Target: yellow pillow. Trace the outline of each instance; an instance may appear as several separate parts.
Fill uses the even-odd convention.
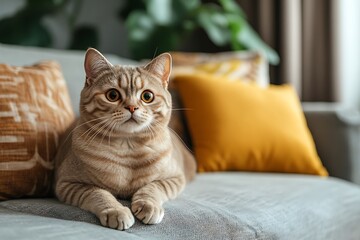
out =
[[[267,89],[261,88],[253,84],[248,84],[238,81],[230,81],[224,77],[220,78],[210,75],[199,74],[195,75],[179,75],[174,80],[185,107],[190,110],[185,112],[188,123],[196,157],[198,162],[198,172],[213,171],[232,171],[236,170],[247,171],[278,172],[312,174],[324,176],[328,175],[317,154],[314,142],[308,128],[296,92],[289,86],[271,86]]]
[[[169,87],[173,100],[173,109],[183,109],[184,107],[179,99],[177,90],[172,79],[179,75],[208,74],[215,75],[219,77],[226,77],[233,81],[239,81],[251,83],[255,83],[264,88],[269,85],[268,64],[265,57],[261,54],[257,52],[245,51],[239,51],[235,52],[206,53],[184,52],[171,52],[173,61],[171,77]],[[184,141],[188,145],[190,145],[189,134],[183,123],[185,117],[183,111],[176,110],[172,112],[172,116],[169,125]]]

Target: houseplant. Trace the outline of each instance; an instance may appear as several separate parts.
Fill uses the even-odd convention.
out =
[[[266,55],[270,63],[275,64],[279,63],[279,57],[276,52],[263,42],[247,21],[244,13],[238,4],[233,0],[220,0],[204,3],[200,0],[139,0],[135,1],[127,1],[120,14],[125,21],[125,25],[128,33],[128,40],[129,46],[134,58],[138,59],[145,58],[151,58],[156,50],[160,52],[172,50],[177,50],[179,47],[191,33],[198,29],[203,29],[209,38],[215,45],[220,46],[230,45],[232,50],[242,50],[247,49],[261,51]]]
[[[96,47],[98,42],[98,35],[94,27],[85,25],[75,26],[75,23],[80,9],[83,3],[82,0],[71,1],[69,0],[26,0],[21,8],[16,12],[13,15],[0,19],[0,42],[4,43],[29,46],[33,46],[48,47],[52,46],[52,37],[48,28],[44,23],[44,18],[58,14],[65,18],[70,32],[71,39],[68,48],[73,49],[85,49],[90,46]]]

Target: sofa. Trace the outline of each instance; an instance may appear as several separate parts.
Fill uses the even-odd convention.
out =
[[[328,177],[300,174],[235,171],[199,173],[179,197],[165,204],[165,215],[163,221],[156,225],[145,225],[138,221],[127,231],[119,231],[103,227],[94,215],[78,208],[64,204],[52,197],[12,199],[0,202],[0,239],[208,239],[347,239],[360,240],[360,158],[359,147],[360,129],[356,111],[337,103],[302,103],[308,125],[315,141],[318,153],[330,176]],[[44,59],[52,59],[60,63],[69,91],[75,113],[78,114],[79,94],[84,83],[83,61],[84,51],[59,50],[14,46],[0,44],[0,62],[18,66],[31,64]],[[110,54],[105,55],[114,64],[137,64],[139,63]],[[118,200],[126,206],[130,206],[128,201]]]

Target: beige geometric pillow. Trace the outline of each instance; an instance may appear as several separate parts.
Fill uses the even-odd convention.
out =
[[[214,76],[225,77],[230,80],[236,80],[244,82],[254,82],[263,87],[267,87],[269,84],[269,76],[268,63],[263,55],[257,52],[247,51],[239,51],[235,52],[204,53],[196,53],[174,52],[171,53],[173,60],[172,79],[177,75],[201,73],[213,74]]]
[[[64,132],[74,120],[74,114],[70,100],[66,84],[61,71],[60,65],[52,61],[47,61],[32,66],[20,67],[11,66],[4,64],[0,64],[0,185],[0,200],[31,196],[35,197],[46,196],[49,192],[51,188],[51,183],[54,164],[53,160],[60,138]]]

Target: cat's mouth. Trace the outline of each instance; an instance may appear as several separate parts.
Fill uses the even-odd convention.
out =
[[[125,123],[138,123],[138,121],[132,116],[127,120],[126,119]]]

